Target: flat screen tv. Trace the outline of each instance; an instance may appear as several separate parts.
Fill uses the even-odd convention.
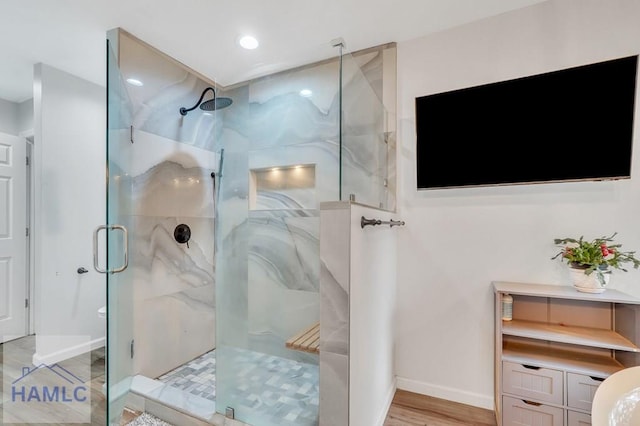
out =
[[[630,179],[636,80],[638,56],[636,55],[542,74],[419,97],[415,100],[417,143],[417,189],[431,189],[594,180]]]

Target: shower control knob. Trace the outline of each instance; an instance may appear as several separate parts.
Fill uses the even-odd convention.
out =
[[[181,224],[177,225],[174,231],[174,237],[177,242],[181,244],[183,244],[187,243],[187,245],[190,239],[191,235],[191,231],[189,226],[185,224]]]

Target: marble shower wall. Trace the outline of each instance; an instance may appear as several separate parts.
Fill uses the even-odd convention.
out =
[[[215,139],[217,150],[224,149],[224,158],[220,211],[219,283],[226,283],[219,290],[221,306],[233,306],[218,327],[218,339],[238,346],[299,360],[317,362],[317,357],[284,348],[286,340],[319,320],[319,203],[340,198],[340,65],[337,59],[257,79],[218,94],[233,99],[234,105],[220,112],[221,125]],[[342,174],[351,189],[373,205],[396,206],[383,184],[390,174],[384,126],[386,116],[381,102],[385,89],[385,46],[354,57],[345,69],[343,80],[346,96],[343,106],[346,118],[345,145],[342,154]],[[311,91],[311,96],[300,96],[303,89]],[[303,169],[305,173],[295,177],[295,171]]]
[[[136,344],[135,371],[148,377],[154,378],[215,348],[215,322],[214,191],[211,171],[217,171],[217,155],[213,152],[143,131],[137,130],[133,146],[132,196],[133,220],[130,246],[133,274],[134,302],[134,337]],[[177,243],[174,237],[174,230],[178,224],[187,224],[191,230],[189,245]]]
[[[219,319],[218,338],[218,345],[229,344],[305,362],[318,363],[318,356],[286,349],[284,342],[302,329],[319,321],[319,202],[339,197],[339,105],[338,100],[339,68],[337,60],[259,79],[220,94],[234,99],[233,106],[221,111],[222,123],[218,147],[224,150],[220,210],[220,240],[218,280],[220,309],[231,306]],[[306,88],[313,91],[313,97],[301,97],[299,91]]]
[[[350,250],[351,214],[349,202],[328,202],[322,204],[320,219],[322,224],[320,246],[321,266],[320,289],[321,307],[320,318],[321,322],[320,333],[320,426],[345,426],[349,424],[349,382],[350,328],[349,313],[350,289]]]
[[[248,215],[248,191],[249,187],[248,160],[249,138],[245,124],[249,113],[248,94],[248,87],[242,86],[219,94],[233,99],[233,105],[220,111],[221,123],[215,139],[216,150],[222,154],[218,194],[217,223],[216,229],[218,245],[216,255],[216,291],[217,303],[216,336],[218,348],[228,346],[247,348],[248,284],[248,240],[249,236]],[[233,370],[233,365],[229,365],[230,360],[219,355],[217,361],[218,375]],[[223,377],[218,383],[217,397],[223,398],[229,393],[225,391],[229,383]]]
[[[127,85],[133,116],[133,129],[160,136],[166,139],[213,151],[215,131],[219,126],[217,113],[206,113],[197,108],[183,116],[178,112],[181,107],[190,108],[195,105],[206,87],[215,87],[212,83],[204,80],[170,58],[125,32],[121,31],[119,37],[119,66],[124,77],[134,77],[143,81],[143,86]],[[211,92],[207,93],[205,100],[211,99]]]
[[[257,203],[249,212],[249,328],[252,338],[252,348],[302,361],[318,363],[318,356],[285,349],[285,341],[303,329],[319,321],[319,201],[337,199],[339,185],[339,65],[338,60],[254,81],[249,86],[250,130],[249,170],[258,171],[252,190],[257,193]],[[312,90],[312,96],[304,97],[299,94],[302,89]]]
[[[121,30],[118,37],[119,65],[123,78],[134,77],[143,81],[143,86],[126,85],[127,101],[120,109],[130,111],[133,125],[132,140],[127,155],[131,163],[122,179],[128,183],[131,218],[129,226],[130,273],[132,277],[134,306],[133,330],[135,343],[134,372],[155,378],[215,348],[215,215],[214,182],[210,173],[218,171],[219,158],[214,142],[221,118],[218,113],[206,113],[197,108],[183,117],[179,112],[180,107],[190,108],[196,103],[204,89],[213,85],[165,55]],[[188,244],[179,244],[174,237],[174,230],[179,223],[191,227],[191,238]]]

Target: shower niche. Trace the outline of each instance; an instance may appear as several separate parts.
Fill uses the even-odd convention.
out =
[[[316,178],[316,169],[315,164],[299,164],[283,166],[255,169],[250,170],[249,191],[249,210],[307,209],[317,209]]]

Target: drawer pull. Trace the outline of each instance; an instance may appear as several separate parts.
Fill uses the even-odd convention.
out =
[[[605,380],[606,379],[602,378],[590,376],[591,379],[595,381],[599,381],[601,382]]]
[[[541,403],[531,402],[533,401],[528,401],[523,399],[522,402],[524,402],[526,404],[538,407],[542,405]]]
[[[528,369],[537,370],[538,370],[542,367],[528,365],[522,364],[523,367]]]

